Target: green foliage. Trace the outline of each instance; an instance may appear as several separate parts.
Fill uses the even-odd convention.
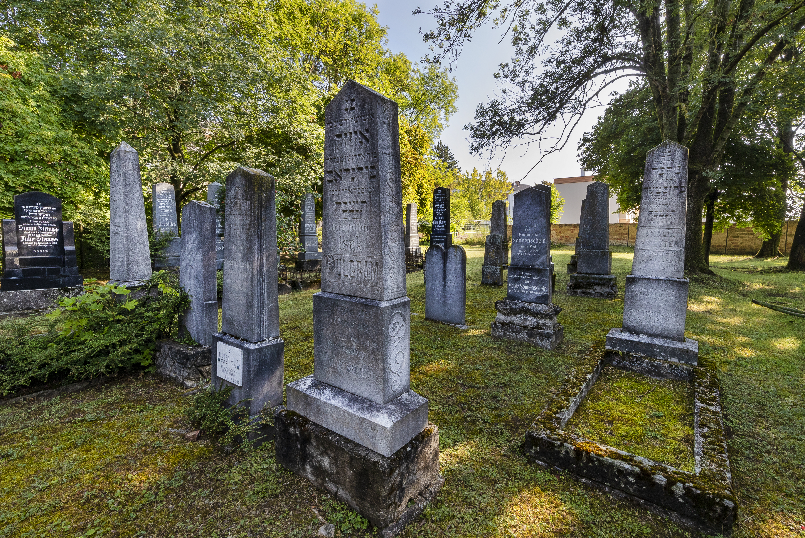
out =
[[[451,187],[451,225],[454,221],[459,226],[470,220],[491,220],[492,205],[494,201],[505,200],[512,191],[512,186],[505,172],[501,170],[494,171],[488,170],[481,172],[474,168],[471,172],[460,172],[456,174],[455,179]]]
[[[336,529],[342,533],[351,533],[357,531],[363,531],[369,529],[369,522],[359,514],[353,511],[350,507],[343,503],[333,501],[328,499],[323,505],[324,514],[327,521],[335,525]]]
[[[550,222],[554,224],[559,223],[560,220],[563,213],[563,208],[565,201],[554,184],[546,181],[542,183],[551,187],[551,210]]]
[[[266,415],[255,421],[251,421],[247,409],[240,405],[227,406],[226,402],[231,394],[233,387],[227,387],[218,391],[209,386],[196,394],[191,405],[185,412],[185,417],[195,427],[199,428],[208,439],[219,449],[230,450],[234,448],[247,448],[253,445],[248,438],[249,433],[255,431],[267,420]]]
[[[9,321],[0,326],[0,332],[12,337],[0,338],[0,395],[5,395],[35,383],[82,380],[100,375],[107,375],[131,368],[151,366],[156,341],[175,332],[177,315],[189,306],[189,297],[178,285],[178,280],[173,273],[157,272],[144,286],[141,297],[132,300],[130,290],[111,284],[89,287],[83,295],[61,299],[59,308],[47,315],[39,330],[32,333],[31,320]]]

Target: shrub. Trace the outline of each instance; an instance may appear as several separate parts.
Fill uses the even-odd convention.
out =
[[[270,423],[270,410],[266,410],[255,420],[251,420],[245,407],[239,405],[227,406],[227,401],[232,391],[232,387],[227,387],[219,391],[209,387],[197,393],[192,405],[187,409],[185,416],[193,426],[199,428],[217,448],[229,451],[236,447],[247,448],[251,446],[252,442],[248,440],[249,433],[258,430],[262,425]]]

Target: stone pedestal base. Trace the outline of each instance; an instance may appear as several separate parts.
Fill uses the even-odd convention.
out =
[[[211,350],[208,346],[189,346],[169,340],[164,340],[157,343],[157,349],[155,363],[157,374],[175,382],[188,389],[195,388],[202,384],[210,376]]]
[[[61,288],[13,290],[9,291],[3,289],[0,293],[0,314],[50,309],[55,307],[60,297],[74,297],[81,294],[84,290],[83,286],[77,286],[75,287]]]
[[[428,401],[423,397],[409,390],[384,405],[317,380],[312,375],[291,383],[286,387],[287,409],[303,415],[316,423],[365,447],[384,456],[391,456],[427,425]]]
[[[248,410],[250,416],[256,415],[265,407],[276,407],[282,404],[283,396],[284,354],[284,341],[280,338],[273,338],[257,343],[246,342],[224,333],[216,333],[213,338],[211,379],[214,387],[219,390],[226,387],[234,388],[226,404],[234,405],[239,403]]]
[[[498,313],[496,318],[491,327],[491,335],[495,338],[507,339],[527,342],[545,349],[553,349],[563,340],[563,327],[557,322],[557,315],[563,309],[553,304],[537,304],[506,299],[495,302],[495,307]]]
[[[672,361],[694,365],[698,365],[698,342],[694,340],[685,338],[683,342],[664,338],[632,333],[621,329],[614,328],[606,336],[606,349],[626,353],[640,355],[664,361]]]
[[[608,250],[589,250],[583,249],[577,252],[577,272],[587,274],[596,274],[607,275],[611,273],[611,263],[612,253]]]
[[[482,285],[499,286],[503,286],[503,267],[494,265],[492,266],[482,265],[482,278],[481,283]]]
[[[380,529],[381,537],[393,537],[400,533],[406,525],[412,522],[434,498],[444,483],[438,464],[438,428],[429,423],[391,456],[383,456],[292,411],[282,410],[275,417],[276,431],[275,444],[277,461],[286,468],[332,494],[346,503]]]
[[[598,275],[578,273],[570,274],[569,282],[567,288],[567,294],[579,296],[611,299],[617,296],[616,275]]]

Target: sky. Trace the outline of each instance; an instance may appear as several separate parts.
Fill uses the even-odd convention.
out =
[[[462,54],[454,65],[451,76],[455,77],[458,85],[457,113],[450,118],[449,125],[442,133],[441,140],[449,147],[464,170],[498,168],[504,170],[511,181],[521,180],[530,185],[546,180],[551,181],[557,177],[580,176],[581,166],[577,158],[578,142],[584,132],[591,130],[603,108],[588,111],[574,131],[564,149],[548,156],[532,170],[541,155],[535,144],[530,147],[511,148],[506,155],[472,155],[469,151],[469,132],[462,128],[473,121],[476,107],[494,97],[497,87],[493,75],[499,64],[510,59],[512,48],[508,41],[500,42],[500,32],[488,27],[479,32],[470,43],[464,46]],[[417,61],[429,53],[429,45],[423,42],[420,27],[423,32],[435,28],[435,19],[428,14],[412,15],[412,11],[419,6],[424,11],[440,3],[433,0],[367,0],[368,5],[376,4],[379,9],[379,22],[388,28],[388,44],[391,51],[405,53],[410,60]],[[559,136],[559,129],[554,129],[548,136]]]

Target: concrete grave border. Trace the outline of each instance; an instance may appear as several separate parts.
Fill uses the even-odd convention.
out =
[[[612,489],[657,506],[676,515],[681,522],[709,531],[729,535],[736,518],[736,499],[732,489],[730,467],[723,427],[718,382],[712,372],[705,368],[658,361],[639,356],[608,351],[602,355],[601,346],[595,345],[583,363],[571,373],[564,387],[543,411],[525,437],[523,451],[528,459],[545,466],[566,470],[597,485]],[[658,378],[688,380],[694,384],[694,473],[686,472],[671,466],[592,441],[563,429],[591,389],[606,365]]]

